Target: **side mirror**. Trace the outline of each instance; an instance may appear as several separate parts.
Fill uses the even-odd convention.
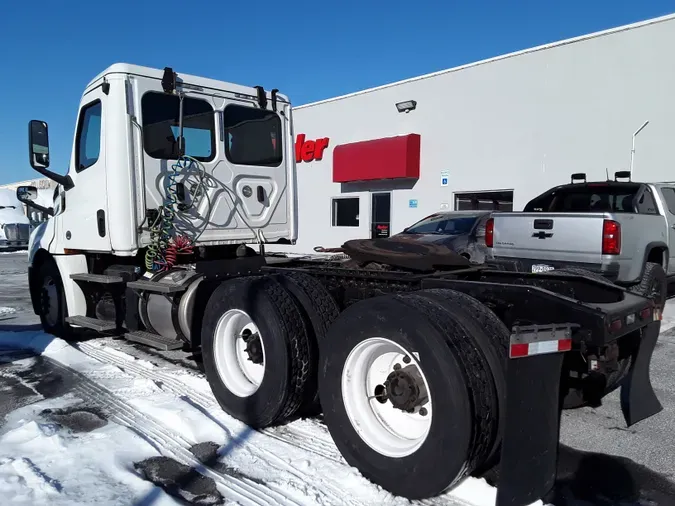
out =
[[[44,169],[48,168],[50,163],[49,156],[49,150],[48,127],[46,122],[35,120],[31,120],[29,123],[29,145],[30,165],[36,170]]]
[[[19,186],[16,191],[16,195],[18,200],[22,203],[26,205],[44,213],[49,216],[54,216],[54,211],[53,207],[47,208],[36,203],[34,201],[38,196],[38,191],[36,187],[32,186]]]
[[[36,187],[32,186],[19,186],[16,190],[16,195],[18,200],[22,203],[27,205],[31,205],[38,195],[38,191]]]
[[[31,120],[29,123],[29,159],[31,167],[39,173],[61,185],[66,191],[70,189],[74,186],[72,179],[69,175],[61,175],[47,169],[50,164],[49,151],[48,130],[47,123],[39,120]]]

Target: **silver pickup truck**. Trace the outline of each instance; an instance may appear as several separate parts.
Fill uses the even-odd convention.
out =
[[[586,182],[585,174],[573,174],[571,183],[553,188],[530,201],[522,212],[494,213],[487,225],[488,245],[492,244],[490,264],[504,270],[536,272],[559,270],[572,274],[601,277],[635,292],[652,297],[663,308],[667,293],[667,278],[675,275],[675,183],[643,183],[618,180],[630,175],[625,172],[617,172],[614,181]]]

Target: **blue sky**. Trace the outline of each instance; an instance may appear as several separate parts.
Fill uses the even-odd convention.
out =
[[[675,12],[675,0],[567,0],[554,2],[541,0],[438,0],[434,1],[358,0],[323,2],[257,0],[253,2],[116,0],[112,2],[38,0],[5,2],[0,19],[0,67],[4,74],[0,80],[0,144],[4,151],[0,164],[0,184],[37,176],[27,162],[27,123],[31,118],[49,122],[52,170],[67,171],[79,99],[85,83],[111,63],[121,61],[156,67],[171,66],[178,71],[249,85],[279,88],[298,105],[443,69],[508,52]]]

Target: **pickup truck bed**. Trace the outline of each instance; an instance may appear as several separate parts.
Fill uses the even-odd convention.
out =
[[[665,292],[666,275],[673,275],[672,253],[675,249],[675,213],[675,184],[653,184],[612,181],[587,183],[583,182],[555,187],[529,202],[523,212],[494,213],[490,224],[492,237],[491,264],[501,269],[523,272],[541,272],[563,268],[580,268],[596,273],[621,286],[634,287],[642,285],[645,290],[657,289]]]

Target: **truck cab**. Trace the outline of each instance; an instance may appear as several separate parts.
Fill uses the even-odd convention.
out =
[[[190,259],[218,248],[226,256],[236,245],[293,244],[297,237],[297,207],[291,103],[288,98],[275,89],[268,91],[261,86],[251,87],[174,72],[172,68],[158,69],[119,63],[108,67],[86,85],[80,102],[67,172],[63,175],[50,170],[48,123],[34,119],[29,125],[29,162],[35,170],[59,184],[51,208],[37,204],[37,188],[21,186],[16,193],[21,201],[51,216],[33,231],[29,246],[29,275],[34,306],[39,315],[42,286],[56,283],[65,296],[60,311],[73,316],[90,314],[81,284],[70,282],[71,276],[103,271],[116,263],[130,266],[147,277],[176,265],[181,253],[192,252]],[[53,273],[45,278],[43,264],[53,265]]]
[[[31,121],[31,165],[38,171],[60,183],[62,188],[54,208],[55,212],[43,237],[51,254],[63,254],[67,250],[133,256],[151,243],[151,231],[158,221],[158,211],[173,203],[183,210],[174,215],[173,224],[179,232],[195,238],[195,244],[212,245],[248,242],[293,242],[296,238],[293,152],[290,101],[280,93],[213,80],[127,64],[115,64],[106,69],[87,85],[81,99],[67,175],[61,176],[48,171],[49,161],[46,122]],[[181,141],[185,157],[182,161],[179,151]]]

